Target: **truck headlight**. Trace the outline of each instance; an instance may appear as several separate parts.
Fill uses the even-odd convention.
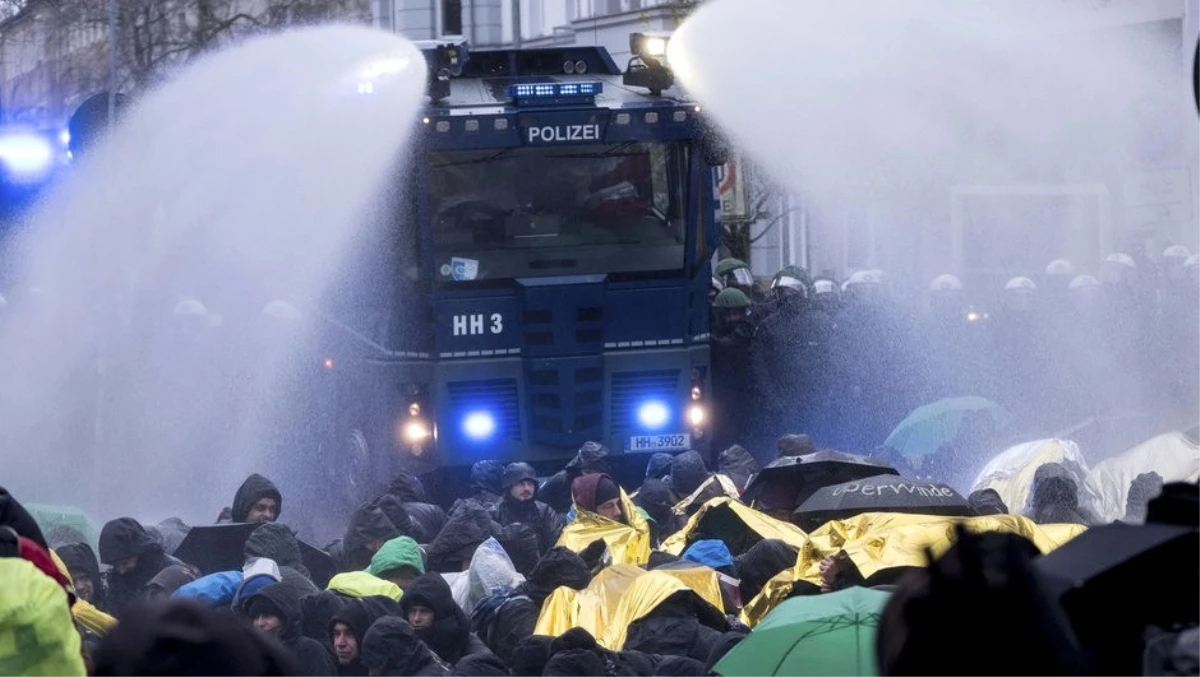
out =
[[[430,431],[428,426],[423,420],[415,419],[405,424],[403,431],[405,441],[411,444],[415,444],[425,441],[430,435]]]
[[[689,406],[687,413],[687,417],[690,424],[693,428],[697,428],[701,426],[705,423],[707,417],[707,413],[704,406],[702,404],[694,403]]]

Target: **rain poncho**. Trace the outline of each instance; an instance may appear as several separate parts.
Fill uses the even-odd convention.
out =
[[[1052,463],[1061,464],[1080,489],[1080,504],[1086,513],[1094,502],[1094,496],[1083,486],[1088,472],[1088,465],[1076,444],[1070,440],[1044,439],[1011,447],[992,458],[979,473],[971,488],[971,492],[989,488],[994,489],[1011,512],[1025,512],[1030,507],[1035,474],[1041,466]],[[1124,513],[1124,493],[1122,492],[1121,505]]]
[[[756,544],[736,559],[736,576],[740,581],[739,590],[743,603],[747,603],[758,595],[764,585],[771,579],[783,571],[791,570],[796,564],[798,552],[797,548],[777,539],[764,539]]]
[[[612,617],[612,624],[606,629],[605,638],[610,646],[653,654],[686,656],[700,660],[706,658],[712,645],[728,627],[728,622],[720,610],[721,606],[706,600],[678,579],[663,571],[652,571],[634,581],[626,592]]]
[[[0,578],[3,582],[4,593],[0,595],[0,627],[6,631],[0,634],[0,675],[85,675],[86,671],[81,652],[81,639],[73,623],[67,593],[60,585],[30,562],[20,558],[0,558]]]
[[[739,492],[744,491],[752,477],[762,469],[751,453],[740,445],[734,445],[721,453],[718,460],[718,471],[730,478]]]
[[[1094,508],[1098,518],[1105,523],[1122,518],[1126,512],[1128,493],[1132,482],[1139,474],[1153,471],[1159,474],[1164,482],[1180,481],[1194,483],[1200,478],[1200,448],[1181,433],[1173,432],[1153,438],[1115,457],[1100,462],[1088,473],[1083,485],[1084,491],[1096,496]]]
[[[265,523],[254,530],[247,539],[244,549],[244,554],[247,558],[258,557],[271,559],[279,566],[282,582],[292,587],[299,597],[318,592],[318,588],[312,583],[310,574],[303,563],[299,543],[289,527],[276,523]]]
[[[378,578],[365,571],[355,571],[342,573],[332,577],[326,589],[349,597],[360,598],[374,596],[387,597],[394,600],[399,600],[403,594],[400,588],[393,582]]]
[[[482,505],[472,502],[464,502],[442,530],[427,548],[426,569],[430,571],[457,572],[462,571],[463,563],[471,558],[479,545],[495,534],[499,526],[492,520],[487,511]]]
[[[229,606],[233,601],[237,592],[243,581],[243,575],[241,571],[229,571],[210,574],[182,586],[173,593],[173,598],[194,599],[212,608]]]
[[[614,563],[641,565],[648,561],[651,549],[649,523],[621,488],[620,499],[623,514],[628,524],[614,521],[576,506],[574,520],[564,528],[556,545],[566,547],[575,552],[581,552],[598,539],[604,540]]]
[[[504,589],[514,589],[526,580],[517,572],[506,552],[495,539],[489,539],[478,547],[472,558],[469,570],[458,574],[447,574],[454,600],[468,616],[473,612],[477,604]]]
[[[746,551],[763,539],[777,539],[799,549],[808,542],[804,532],[792,524],[778,520],[746,506],[735,500],[727,497],[713,499],[704,504],[688,521],[686,525],[662,544],[661,549],[679,556],[689,544],[702,539],[717,538],[725,542],[735,557]]]

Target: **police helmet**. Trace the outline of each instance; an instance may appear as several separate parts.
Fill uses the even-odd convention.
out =
[[[935,292],[963,291],[963,284],[955,275],[949,274],[942,274],[932,280],[930,287],[930,291]]]
[[[1071,280],[1069,287],[1070,290],[1078,290],[1094,288],[1098,288],[1102,285],[1095,277],[1088,275],[1080,275]]]
[[[1011,279],[1004,286],[1005,291],[1012,291],[1033,292],[1037,290],[1037,287],[1033,280],[1026,277],[1019,276]]]
[[[734,288],[726,288],[719,293],[713,302],[713,307],[725,309],[738,308],[748,308],[751,304],[749,299],[741,290]]]
[[[744,262],[738,259],[730,257],[721,260],[717,263],[714,273],[719,277],[723,277],[735,270],[741,268],[748,268],[749,266]]]
[[[1064,276],[1073,276],[1075,273],[1075,267],[1068,259],[1055,259],[1048,264],[1045,271],[1047,275]]]
[[[1131,269],[1136,269],[1137,267],[1132,257],[1126,254],[1117,252],[1109,255],[1105,260],[1105,262],[1112,263],[1125,266]]]
[[[1163,259],[1171,258],[1186,259],[1192,254],[1184,245],[1173,245],[1165,248],[1163,252]]]
[[[836,283],[832,280],[821,278],[813,281],[813,291],[814,295],[827,294],[832,294],[836,293],[838,289]]]
[[[209,315],[207,309],[202,303],[197,300],[191,299],[187,299],[176,304],[173,310],[174,316],[190,316],[201,317]]]
[[[808,288],[804,278],[802,269],[792,266],[788,266],[777,273],[774,278],[771,285],[772,289],[782,288],[795,290],[805,296],[808,294]]]
[[[875,269],[861,270],[851,275],[842,288],[847,290],[849,287],[862,284],[867,285],[878,285],[882,283],[882,271]]]

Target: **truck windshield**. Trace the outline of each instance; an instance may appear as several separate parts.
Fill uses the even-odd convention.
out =
[[[436,279],[444,283],[543,276],[680,270],[684,266],[685,226],[686,147],[680,143],[630,143],[615,145],[522,148],[434,152],[429,155],[429,196]]]

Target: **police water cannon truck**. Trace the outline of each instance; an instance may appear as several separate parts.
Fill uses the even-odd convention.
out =
[[[372,252],[386,262],[374,274],[389,301],[375,304],[374,350],[362,350],[336,375],[339,409],[330,428],[338,460],[349,456],[364,473],[386,478],[384,464],[402,462],[462,468],[482,459],[529,462],[548,472],[560,468],[586,440],[600,441],[640,470],[650,452],[696,449],[707,456],[710,437],[708,311],[711,255],[718,243],[713,166],[724,161],[720,143],[701,118],[699,107],[678,95],[665,57],[667,37],[636,34],[630,39],[633,56],[624,72],[602,47],[472,51],[461,40],[420,43],[428,66],[428,100],[407,165],[393,243]]]

